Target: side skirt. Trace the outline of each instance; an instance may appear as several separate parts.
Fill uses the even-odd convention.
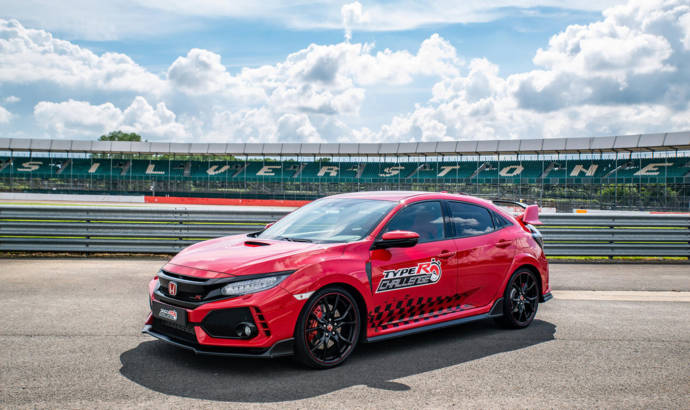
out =
[[[487,312],[482,314],[479,314],[445,322],[438,323],[426,326],[406,330],[394,333],[371,337],[366,339],[366,342],[376,342],[409,335],[428,331],[448,327],[485,319],[492,317]]]
[[[503,298],[498,298],[495,302],[492,308],[488,314],[491,317],[499,317],[503,315],[503,302],[504,302]]]

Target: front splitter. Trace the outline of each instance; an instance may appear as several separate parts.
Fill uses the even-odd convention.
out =
[[[141,332],[150,335],[169,344],[192,351],[196,354],[201,355],[250,358],[272,358],[290,356],[294,354],[293,346],[294,342],[294,338],[285,339],[277,342],[269,348],[264,349],[235,347],[231,348],[215,347],[190,344],[171,337],[153,330],[151,325],[145,325]]]

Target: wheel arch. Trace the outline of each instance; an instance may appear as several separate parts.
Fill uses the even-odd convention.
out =
[[[346,283],[337,282],[325,286],[332,286],[341,287],[347,290],[354,297],[357,304],[358,304],[361,323],[360,334],[359,336],[360,340],[365,340],[367,333],[367,319],[368,313],[366,302],[363,296],[358,289]]]
[[[359,332],[359,341],[366,340],[367,336],[367,303],[366,301],[358,289],[353,286],[343,282],[334,282],[322,287],[338,287],[343,288],[349,292],[355,299],[359,308],[359,317],[362,322],[362,326]]]
[[[515,312],[509,301],[503,300],[500,306],[501,310],[500,315],[494,313],[494,319],[503,326],[514,329],[518,329],[523,328],[529,325],[535,317],[538,306],[541,300],[542,279],[538,268],[532,264],[528,263],[522,263],[520,264],[516,264],[516,268],[511,270],[505,285],[502,287],[503,291],[503,298],[507,299],[510,294],[506,295],[508,291],[507,287],[511,279],[517,272],[526,271],[533,273],[533,276],[536,276],[537,292],[538,296],[534,308],[529,317],[526,318],[524,322],[520,320],[525,309],[520,309],[520,315],[517,319],[512,312]]]
[[[539,288],[539,293],[538,291],[539,299],[543,298],[542,297],[543,287],[542,278],[540,273],[536,266],[533,265],[528,263],[524,263],[512,271],[511,275],[517,271],[524,268],[529,270],[533,273],[534,273],[537,279],[537,284]],[[504,287],[504,292],[505,290],[505,285]]]
[[[503,282],[499,288],[496,297],[497,298],[502,296],[511,277],[519,269],[524,268],[528,269],[536,275],[538,279],[539,291],[540,301],[541,299],[545,284],[544,281],[546,280],[548,285],[548,278],[544,277],[545,272],[541,271],[547,267],[542,267],[539,259],[538,259],[532,254],[525,252],[523,252],[516,254],[511,265],[503,279]]]
[[[366,301],[360,291],[355,287],[345,282],[332,282],[324,284],[314,291],[314,294],[325,288],[341,288],[349,292],[354,297],[355,301],[358,305],[361,323],[360,333],[359,337],[360,341],[366,340],[367,330],[367,308]],[[305,308],[315,295],[311,295],[308,301],[304,304],[303,308]]]

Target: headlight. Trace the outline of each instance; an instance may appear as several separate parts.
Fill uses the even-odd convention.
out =
[[[284,272],[286,273],[274,274],[268,274],[271,275],[259,278],[234,282],[224,286],[221,290],[221,294],[228,296],[236,296],[254,293],[272,288],[276,286],[291,274],[293,272]]]

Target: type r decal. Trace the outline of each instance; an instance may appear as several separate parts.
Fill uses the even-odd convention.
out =
[[[395,270],[388,270],[383,272],[383,278],[379,284],[376,293],[419,286],[429,285],[438,282],[442,273],[440,262],[432,257],[431,261],[419,263],[417,266],[402,268]]]

